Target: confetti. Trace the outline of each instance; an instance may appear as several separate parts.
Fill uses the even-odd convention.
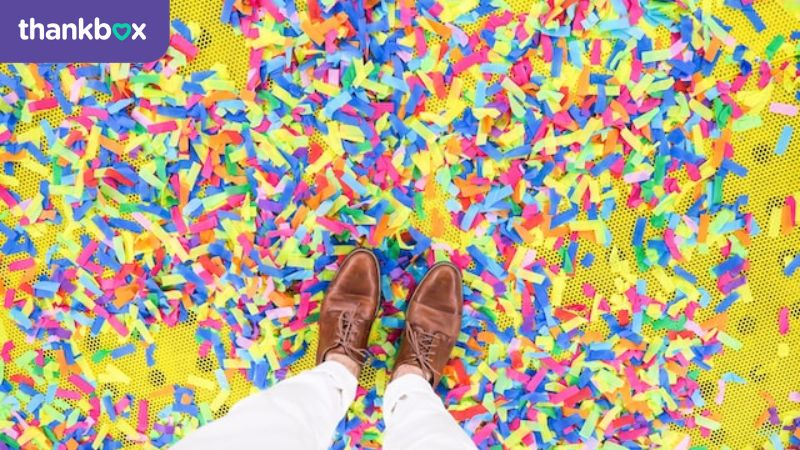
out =
[[[795,272],[800,266],[800,254],[799,254],[792,257],[788,257],[785,264],[784,273],[787,276],[793,276]]]
[[[770,105],[770,111],[774,113],[789,116],[795,116],[798,114],[798,110],[797,106],[789,104],[775,102]]]
[[[775,150],[775,154],[779,155],[783,155],[785,153],[789,146],[793,132],[793,128],[787,125],[783,127],[776,146]]]
[[[789,330],[789,312],[790,314],[789,308],[785,307],[780,309],[779,314],[778,324],[780,335],[784,335],[788,334]]]
[[[196,72],[208,45],[205,27],[173,20],[169,51],[160,60],[140,65],[8,65],[0,75],[0,202],[0,268],[14,277],[0,286],[10,326],[28,340],[0,337],[4,366],[16,368],[0,387],[4,446],[117,448],[130,442],[162,449],[226,411],[248,387],[264,389],[292,374],[313,353],[313,326],[326,288],[342,257],[358,245],[373,248],[382,264],[384,304],[371,351],[375,386],[364,387],[340,432],[339,447],[379,448],[381,396],[402,330],[406,297],[434,261],[450,260],[462,268],[466,285],[463,330],[440,390],[449,409],[482,448],[516,447],[635,448],[690,448],[695,444],[669,427],[693,428],[703,436],[724,428],[724,418],[710,412],[701,394],[699,377],[721,352],[741,349],[742,343],[726,331],[727,315],[753,300],[747,284],[750,240],[760,232],[746,199],[723,196],[732,179],[748,177],[748,169],[737,162],[734,137],[763,124],[762,113],[796,116],[792,105],[770,102],[770,91],[797,83],[798,67],[781,60],[786,42],[773,40],[766,60],[735,40],[727,23],[682,2],[549,2],[516,10],[502,2],[261,2],[257,5],[225,0],[219,18],[247,45],[247,71],[238,84],[222,64]],[[171,333],[187,329],[197,348],[198,371],[170,379],[159,368]],[[771,213],[770,236],[796,228],[796,200],[781,196]],[[725,0],[763,34],[767,28],[751,1]],[[717,404],[725,402],[725,386],[745,380],[728,373],[717,381]],[[145,396],[132,394],[144,369],[153,389]],[[787,152],[793,128],[783,128],[775,153]],[[700,253],[711,262],[700,268],[692,261]],[[789,276],[800,261],[785,261]],[[603,277],[581,280],[588,269]],[[795,418],[777,418],[790,428]]]

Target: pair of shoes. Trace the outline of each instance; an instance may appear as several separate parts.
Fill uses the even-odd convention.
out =
[[[404,332],[395,367],[407,364],[418,367],[433,386],[437,385],[460,332],[463,300],[461,275],[459,269],[450,263],[438,263],[428,272],[416,289],[409,302]],[[377,257],[367,249],[357,249],[346,258],[329,287],[321,308],[317,364],[321,363],[329,354],[336,353],[344,355],[363,365],[367,355],[367,342],[372,323],[376,317],[380,298],[380,272]]]

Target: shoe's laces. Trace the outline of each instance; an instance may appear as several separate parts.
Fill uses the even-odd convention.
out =
[[[355,348],[351,343],[351,337],[353,333],[365,320],[358,318],[353,311],[346,311],[339,315],[337,328],[336,339],[331,348],[341,347],[343,352],[352,359],[363,362],[367,358],[368,354],[366,350]]]
[[[406,329],[406,336],[413,351],[413,357],[421,369],[428,375],[432,377],[441,374],[433,368],[434,345],[436,337],[436,333],[432,333],[409,326]]]

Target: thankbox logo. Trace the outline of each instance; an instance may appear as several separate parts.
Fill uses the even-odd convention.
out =
[[[147,23],[118,23],[108,24],[95,17],[93,22],[79,18],[77,22],[60,24],[54,23],[40,23],[34,18],[20,20],[18,25],[19,31],[19,39],[24,40],[46,40],[50,41],[69,40],[107,40],[113,36],[120,41],[124,41],[130,37],[133,40],[146,40],[145,30]]]
[[[0,62],[17,63],[35,62],[39,63],[120,62],[148,63],[165,56],[170,40],[169,0],[136,0],[132,9],[131,3],[113,0],[12,0],[4,3],[3,11],[0,15]]]

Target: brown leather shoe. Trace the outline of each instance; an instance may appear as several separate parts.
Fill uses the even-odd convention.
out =
[[[462,291],[462,281],[460,271],[457,267],[449,263],[437,263],[426,275],[417,287],[409,302],[406,317],[405,329],[395,368],[407,363],[419,367],[428,378],[432,385],[436,386],[440,380],[442,370],[447,363],[461,329],[463,300]]]
[[[367,342],[371,327],[377,313],[380,295],[380,273],[377,259],[371,251],[364,249],[357,249],[347,256],[330,285],[322,303],[319,321],[319,344],[317,354],[317,364],[321,363],[329,353],[337,353],[345,355],[362,364],[367,358]]]

